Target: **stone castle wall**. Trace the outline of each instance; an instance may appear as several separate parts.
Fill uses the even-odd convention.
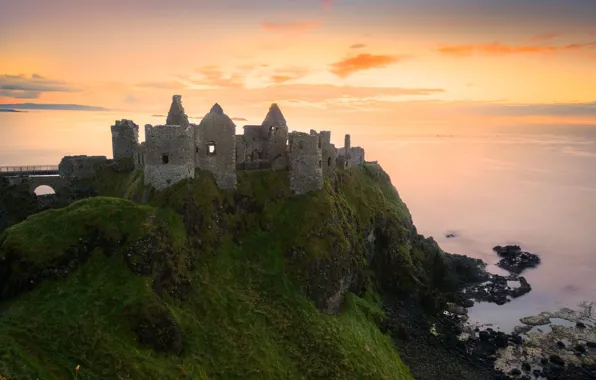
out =
[[[321,131],[320,134],[321,138],[322,152],[322,157],[323,173],[326,178],[331,177],[336,167],[337,155],[337,150],[335,147],[335,145],[330,143],[331,135],[331,131]]]
[[[115,124],[111,126],[112,139],[113,159],[118,160],[126,158],[133,158],[138,141],[138,137],[139,127],[133,121],[124,119],[115,121]]]
[[[300,132],[292,132],[289,136],[289,165],[290,187],[295,194],[304,194],[310,191],[322,189],[323,185],[323,180],[321,136],[317,134],[308,134]]]
[[[194,178],[196,168],[212,172],[220,189],[235,189],[237,184],[236,170],[257,170],[261,169],[288,170],[292,189],[297,195],[323,188],[324,178],[332,178],[335,169],[352,167],[364,163],[364,150],[359,147],[352,148],[350,135],[346,135],[344,147],[338,149],[331,142],[331,134],[328,130],[318,133],[312,129],[309,134],[298,132],[289,133],[285,118],[276,104],[272,104],[262,124],[244,126],[244,135],[235,135],[235,124],[216,103],[198,125],[189,123],[182,104],[180,95],[174,95],[165,125],[153,127],[145,125],[145,142],[138,144],[138,126],[129,120],[116,121],[112,128],[114,159],[132,158],[136,169],[144,169],[145,183],[161,190],[185,178]]]
[[[236,170],[236,144],[235,125],[231,119],[225,114],[220,106],[217,104],[212,107],[210,112],[202,119],[200,124],[195,129],[195,165],[199,168],[210,171],[214,174],[217,183],[220,188],[227,189],[234,189],[237,183]]]
[[[102,167],[108,163],[108,160],[106,156],[93,156],[79,155],[77,156],[66,156],[62,158],[58,168],[60,177],[69,180],[84,179],[93,177]]]
[[[147,125],[145,130],[149,132],[146,136],[144,158],[144,170],[145,184],[153,186],[156,190],[161,190],[176,183],[185,178],[194,178],[195,173],[193,143],[193,129],[176,125],[161,125],[153,127]]]

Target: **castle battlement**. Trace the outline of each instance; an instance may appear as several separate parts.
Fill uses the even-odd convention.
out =
[[[194,178],[196,169],[207,170],[213,174],[219,187],[225,189],[234,189],[237,183],[236,170],[287,170],[292,190],[298,195],[323,187],[325,177],[331,178],[336,168],[344,169],[364,163],[364,149],[351,146],[350,135],[346,135],[344,148],[337,149],[331,142],[331,131],[311,131],[307,133],[294,131],[289,134],[286,120],[277,104],[273,103],[261,125],[244,125],[242,135],[235,135],[236,125],[224,112],[222,107],[216,103],[198,125],[190,123],[182,105],[181,95],[174,95],[165,125],[145,125],[145,142],[138,143],[138,125],[129,120],[116,121],[111,127],[114,159],[132,158],[136,168],[144,170],[145,184],[161,190],[185,178]]]

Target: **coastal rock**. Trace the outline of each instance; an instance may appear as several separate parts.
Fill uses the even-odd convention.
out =
[[[532,326],[536,326],[545,325],[550,323],[550,319],[548,315],[546,314],[540,314],[540,315],[528,317],[521,318],[520,321],[526,325]]]
[[[494,303],[498,305],[502,305],[531,291],[531,286],[524,277],[517,277],[515,274],[507,277],[492,274],[488,276],[488,280],[479,284],[474,284],[462,291],[461,296],[478,301],[489,302]],[[512,282],[517,282],[520,284],[515,287],[510,286]]]
[[[492,249],[502,258],[499,262],[498,266],[513,273],[518,274],[522,273],[526,269],[536,267],[541,261],[537,255],[527,252],[521,250],[520,246],[516,245],[508,245],[506,246],[496,246]]]

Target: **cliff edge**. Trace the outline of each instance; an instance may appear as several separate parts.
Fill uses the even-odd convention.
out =
[[[73,378],[79,365],[79,378],[231,379],[238,378],[411,379],[411,375],[385,331],[384,298],[411,298],[430,314],[440,311],[447,296],[467,281],[477,279],[481,262],[442,252],[433,240],[418,235],[408,210],[386,174],[376,163],[337,171],[321,190],[294,196],[284,171],[240,171],[236,190],[221,190],[211,173],[203,171],[158,193],[143,186],[142,172],[122,173],[106,168],[88,183],[100,196],[75,201],[67,207],[44,211],[6,229],[0,236],[0,372],[8,380],[26,378],[60,379]]]

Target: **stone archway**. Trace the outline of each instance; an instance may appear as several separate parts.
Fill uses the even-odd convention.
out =
[[[271,165],[272,170],[283,170],[287,169],[288,165],[287,158],[285,155],[278,155],[273,161]]]
[[[50,186],[48,185],[39,185],[34,189],[33,193],[39,197],[39,196],[46,195],[54,195],[56,194],[56,190]]]
[[[31,176],[26,179],[29,185],[29,189],[31,193],[35,194],[37,189],[42,186],[46,186],[51,188],[58,197],[68,186],[69,182],[65,179],[58,176]]]

